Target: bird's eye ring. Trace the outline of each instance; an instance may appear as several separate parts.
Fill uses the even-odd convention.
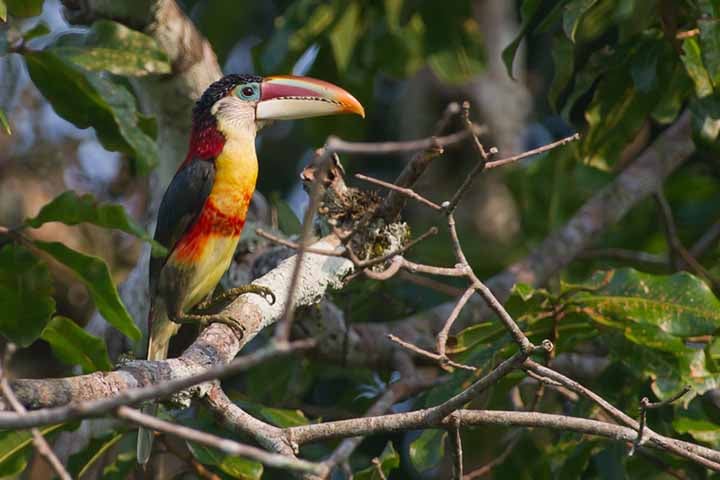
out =
[[[243,96],[248,97],[249,97],[253,96],[254,92],[254,90],[252,87],[248,86],[247,86],[243,88],[242,87],[242,92]]]

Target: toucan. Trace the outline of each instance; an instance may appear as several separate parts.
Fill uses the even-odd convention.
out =
[[[256,133],[265,125],[275,120],[287,120],[348,113],[364,116],[364,108],[351,94],[336,85],[312,78],[288,75],[264,77],[241,74],[230,74],[211,84],[196,103],[193,110],[188,152],[164,194],[159,209],[154,239],[167,249],[167,255],[151,257],[149,279],[151,304],[148,322],[147,360],[166,359],[170,339],[183,323],[195,323],[202,327],[214,322],[230,324],[240,336],[243,328],[236,320],[220,314],[202,314],[204,310],[221,300],[231,299],[243,293],[257,293],[274,302],[273,293],[264,287],[248,285],[226,291],[214,298],[213,293],[223,274],[229,267],[239,240],[258,175],[258,163],[255,146]],[[141,428],[138,435],[137,460],[143,465],[149,460],[152,444],[152,432]],[[156,413],[157,405],[144,406],[144,412]]]

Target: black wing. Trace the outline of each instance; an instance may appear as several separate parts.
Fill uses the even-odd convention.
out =
[[[194,159],[176,173],[164,195],[159,208],[157,224],[154,236],[155,240],[168,249],[168,257],[178,241],[199,215],[212,188],[215,176],[215,168],[213,160],[205,160]],[[160,271],[168,258],[164,257],[152,257],[150,263],[150,291],[154,292]]]

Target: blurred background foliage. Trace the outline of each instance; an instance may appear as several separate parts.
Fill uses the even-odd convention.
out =
[[[306,74],[343,85],[360,99],[369,115],[365,123],[343,117],[272,125],[259,137],[260,191],[270,198],[286,234],[293,234],[306,201],[297,174],[330,133],[351,140],[379,141],[428,137],[449,101],[471,100],[473,119],[490,127],[484,142],[507,156],[580,131],[582,138],[575,144],[485,175],[472,189],[457,216],[466,252],[477,272],[489,277],[523,256],[611,180],[685,110],[690,110],[697,151],[664,185],[682,243],[692,245],[720,219],[720,167],[717,136],[720,131],[720,5],[715,0],[277,0],[258,2],[227,0],[186,0],[178,2],[211,43],[225,72],[286,73]],[[96,307],[108,322],[134,341],[141,335],[115,289],[136,263],[146,232],[151,191],[168,180],[153,178],[159,150],[156,121],[143,113],[132,86],[140,77],[169,73],[172,65],[150,37],[114,22],[100,20],[88,28],[69,27],[56,0],[0,0],[0,225],[21,229],[31,240],[25,243],[0,235],[0,333],[22,347],[11,367],[16,376],[50,376],[109,368],[111,362],[104,342],[82,329]],[[588,252],[540,289],[518,284],[507,306],[533,340],[552,338],[557,346],[555,360],[615,405],[636,416],[640,397],[666,398],[689,383],[693,390],[678,404],[650,412],[649,423],[656,431],[720,447],[718,375],[720,303],[706,280],[720,278],[720,250],[716,239],[697,258],[708,274],[702,279],[682,271],[686,265],[672,261],[656,205],[648,198],[596,240],[592,250],[611,248],[647,254],[620,261]],[[467,469],[504,457],[488,474],[495,478],[714,478],[698,467],[642,450],[630,457],[624,445],[553,432],[522,432],[488,427],[464,433]],[[361,415],[395,377],[393,373],[326,365],[307,360],[269,362],[227,385],[234,400],[257,417],[280,426]],[[359,280],[332,296],[351,322],[392,321],[452,299],[459,285],[426,285],[406,277],[381,283]],[[350,460],[356,478],[379,478],[369,461],[378,455],[388,478],[447,478],[443,432],[427,431],[368,438]],[[134,433],[116,424],[87,444],[64,448],[72,474],[84,478],[133,478]],[[486,371],[514,351],[510,338],[497,323],[488,320],[457,333],[451,343],[456,358]],[[447,149],[421,180],[418,190],[439,202],[448,197],[477,158],[470,144]],[[48,477],[41,462],[34,461],[28,432],[1,432],[0,437],[0,476]],[[261,465],[169,439],[168,450],[183,449],[222,478],[260,478]],[[508,377],[472,406],[507,409],[511,399],[529,406],[536,386],[517,375]],[[362,156],[342,159],[347,170],[393,180],[407,158]],[[395,411],[436,404],[454,394],[476,374],[457,371],[448,382],[394,407]],[[597,413],[593,404],[549,391],[539,406],[545,411],[587,416]],[[418,245],[411,256],[427,264],[452,264],[448,238],[441,234]],[[165,412],[185,423],[226,435],[206,411]],[[417,233],[437,222],[419,207],[410,204],[405,217]],[[327,456],[334,444],[310,445],[302,453],[313,459]],[[181,457],[170,464],[177,478],[193,478]],[[78,426],[66,425],[43,432],[51,438]],[[282,472],[264,471],[264,478],[286,478]],[[447,133],[463,127],[457,120],[446,127]]]

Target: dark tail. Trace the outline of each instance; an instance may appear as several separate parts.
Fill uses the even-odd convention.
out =
[[[166,358],[170,339],[177,329],[178,325],[170,321],[164,307],[163,302],[158,302],[160,308],[151,307],[148,320],[149,337],[147,359],[150,360],[162,360]],[[137,447],[137,459],[138,463],[143,465],[147,463],[151,454],[154,435],[153,431],[140,427],[138,432]],[[155,402],[142,407],[142,412],[151,415],[156,415],[158,406]]]

